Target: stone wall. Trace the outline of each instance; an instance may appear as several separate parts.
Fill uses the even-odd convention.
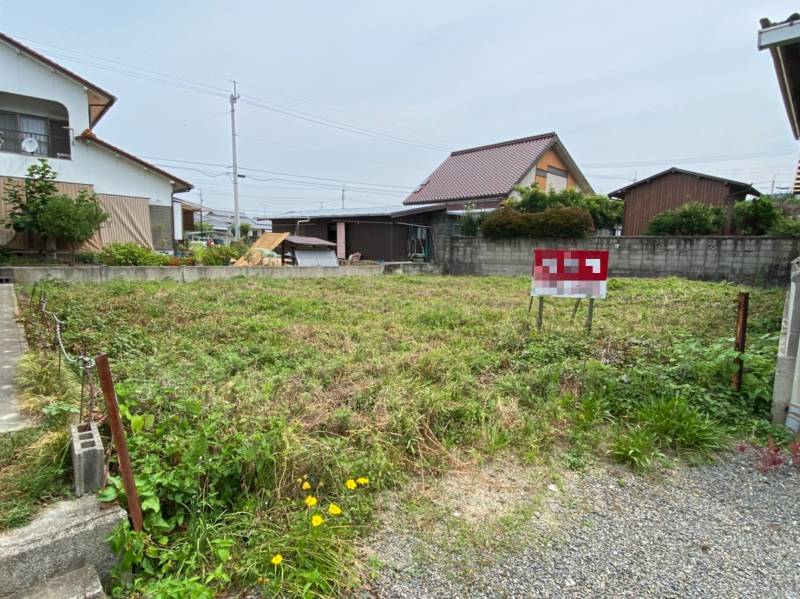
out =
[[[738,283],[785,286],[788,282],[791,261],[800,255],[800,239],[728,236],[686,237],[593,237],[582,239],[521,239],[494,241],[471,237],[451,237],[444,240],[442,258],[449,274],[500,275],[530,275],[533,248],[608,250],[610,275],[618,277],[656,277],[672,275],[701,280],[727,280]]]

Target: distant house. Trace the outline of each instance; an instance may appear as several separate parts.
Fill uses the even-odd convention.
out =
[[[191,238],[191,230],[199,230],[199,224],[203,223],[210,226],[215,238],[223,240],[226,244],[234,240],[233,227],[235,216],[234,211],[230,210],[214,209],[210,210],[193,210],[193,227],[183,233],[186,239]],[[263,232],[271,230],[268,224],[250,217],[240,211],[240,224],[249,225],[250,229],[246,235],[250,238],[258,238]],[[184,201],[184,210],[196,205]]]
[[[609,193],[609,197],[624,200],[624,210],[622,234],[630,236],[643,235],[652,219],[661,213],[679,208],[689,202],[697,202],[723,208],[726,215],[723,232],[729,235],[732,231],[732,208],[735,203],[746,199],[748,195],[757,196],[762,195],[749,184],[672,167],[666,170]]]
[[[545,190],[557,190],[576,187],[592,194],[592,188],[556,134],[552,132],[544,134],[452,152],[449,157],[404,200],[405,205],[442,203],[452,210],[463,210],[468,204],[478,208],[495,208],[512,195],[515,185],[529,186],[535,183]]]
[[[44,157],[58,174],[56,183],[60,192],[74,196],[82,190],[94,192],[110,218],[86,245],[96,249],[110,242],[135,242],[148,247],[169,251],[173,249],[174,230],[173,213],[173,194],[192,189],[191,184],[99,138],[93,130],[117,99],[112,94],[4,34],[0,33],[0,175],[0,195],[7,184],[25,178],[28,167]],[[34,250],[38,240],[0,227],[0,243],[16,250]],[[6,216],[6,206],[0,204],[0,219]]]
[[[363,260],[388,261],[431,260],[437,249],[436,245],[440,236],[435,232],[444,226],[446,207],[443,203],[425,205],[323,210],[286,213],[270,217],[273,232],[287,232],[295,235],[314,236],[336,244],[337,258],[344,259],[354,254],[360,254]]]

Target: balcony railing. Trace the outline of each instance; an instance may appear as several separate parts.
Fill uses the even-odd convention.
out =
[[[72,153],[69,136],[57,136],[0,128],[0,151],[56,158],[70,158]]]

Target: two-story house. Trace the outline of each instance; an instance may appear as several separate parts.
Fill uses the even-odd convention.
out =
[[[172,251],[175,234],[173,194],[191,189],[191,184],[99,138],[92,130],[117,99],[108,92],[10,37],[0,32],[0,178],[0,196],[10,181],[24,177],[29,166],[41,158],[46,158],[58,174],[57,183],[60,191],[73,196],[83,189],[94,192],[111,218],[86,246],[96,248],[111,242],[132,242],[165,251]],[[0,227],[0,244],[16,249],[34,249],[35,240],[16,234],[10,229]],[[6,215],[6,207],[0,201],[0,219]]]
[[[563,189],[576,187],[588,193],[593,193],[592,188],[556,134],[552,132],[453,152],[403,201],[405,205],[440,203],[446,203],[448,210],[461,210],[468,204],[477,209],[494,209],[515,193],[514,186],[529,186],[537,184],[541,189],[559,191]]]

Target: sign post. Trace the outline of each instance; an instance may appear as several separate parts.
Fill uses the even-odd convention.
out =
[[[551,296],[577,299],[573,312],[573,319],[576,314],[581,298],[589,299],[586,325],[587,331],[591,331],[594,312],[594,299],[606,297],[608,272],[608,250],[565,250],[535,249],[533,258],[531,292],[531,306],[533,297],[539,297],[539,308],[537,316],[537,328],[541,328],[543,319],[543,301],[545,296]]]

